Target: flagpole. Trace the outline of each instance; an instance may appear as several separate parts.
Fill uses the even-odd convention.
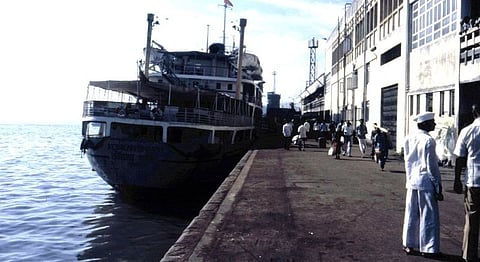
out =
[[[223,41],[224,51],[225,49],[225,35],[226,31],[225,33],[226,29],[226,15],[227,5],[228,4],[224,3],[224,20],[223,35]]]

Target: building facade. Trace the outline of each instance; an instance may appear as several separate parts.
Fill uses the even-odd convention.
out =
[[[435,112],[437,125],[435,135],[439,144],[439,156],[448,156],[453,139],[462,127],[469,123],[471,103],[480,102],[480,2],[475,0],[356,0],[351,3],[345,3],[344,17],[339,17],[337,25],[328,38],[326,53],[326,72],[317,83],[321,82],[323,92],[316,100],[322,100],[322,108],[317,108],[310,102],[315,100],[312,96],[312,91],[302,93],[302,113],[318,111],[332,121],[349,120],[357,125],[359,119],[364,119],[370,130],[374,122],[389,130],[396,151],[401,152],[403,138],[416,126],[412,119],[416,114],[426,111]],[[314,82],[308,89],[313,89]]]

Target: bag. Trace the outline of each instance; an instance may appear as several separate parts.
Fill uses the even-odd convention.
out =
[[[330,156],[333,156],[334,154],[334,147],[332,147],[334,146],[330,147],[330,149],[329,149],[327,154]]]
[[[343,143],[345,142],[345,140],[344,136],[341,136],[340,138],[340,142]]]
[[[331,146],[329,150],[328,151],[328,155],[331,156],[335,155],[336,154],[337,142],[334,141]]]
[[[294,145],[299,145],[300,139],[301,138],[297,135],[295,135],[294,137],[293,135],[292,142]]]

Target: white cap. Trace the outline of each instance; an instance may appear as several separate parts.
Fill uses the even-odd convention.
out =
[[[425,112],[417,115],[413,120],[417,122],[417,123],[421,123],[426,121],[434,119],[434,113],[432,112]]]

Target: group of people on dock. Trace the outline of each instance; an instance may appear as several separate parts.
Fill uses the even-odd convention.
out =
[[[288,121],[284,120],[282,131],[284,139],[284,149],[289,150],[292,143],[298,146],[299,151],[305,151],[305,143],[310,136],[319,142],[319,144],[328,140],[331,141],[331,147],[328,153],[336,158],[334,159],[340,159],[340,155],[352,157],[352,150],[355,138],[358,142],[360,153],[362,158],[370,156],[380,167],[383,171],[385,163],[388,158],[388,150],[392,148],[390,137],[388,130],[375,124],[373,125],[373,129],[370,135],[371,147],[370,153],[368,151],[367,138],[368,130],[363,119],[359,119],[359,125],[355,128],[350,121],[341,121],[338,123],[332,122],[328,124],[324,122],[315,121],[313,125],[313,130],[311,130],[311,124],[306,120],[295,129],[294,119]]]
[[[406,176],[406,186],[405,211],[402,237],[403,251],[408,255],[417,253],[429,258],[440,258],[444,255],[440,251],[440,229],[439,208],[438,201],[444,200],[439,164],[439,159],[436,153],[436,141],[430,134],[436,127],[434,112],[423,112],[414,118],[418,129],[406,137],[403,148]],[[461,129],[455,144],[454,154],[456,158],[455,165],[456,172],[454,187],[455,192],[464,194],[465,219],[462,252],[463,261],[479,261],[478,254],[480,223],[480,106],[472,105],[472,112],[474,119],[473,123]],[[368,157],[367,135],[368,131],[362,118],[357,128],[353,128],[351,121],[342,121],[337,124],[315,123],[313,129],[316,139],[327,139],[331,141],[330,154],[340,160],[340,154],[351,157],[354,137],[358,140],[361,157]],[[375,160],[383,171],[388,155],[388,150],[392,147],[388,130],[375,124],[370,135],[371,143],[370,157]],[[284,148],[289,151],[293,134],[297,131],[297,138],[293,139],[298,142],[298,148],[304,152],[310,125],[307,121],[299,125],[294,131],[294,121],[292,120],[284,123],[282,130],[284,138]],[[465,176],[463,188],[459,176],[464,172]]]

